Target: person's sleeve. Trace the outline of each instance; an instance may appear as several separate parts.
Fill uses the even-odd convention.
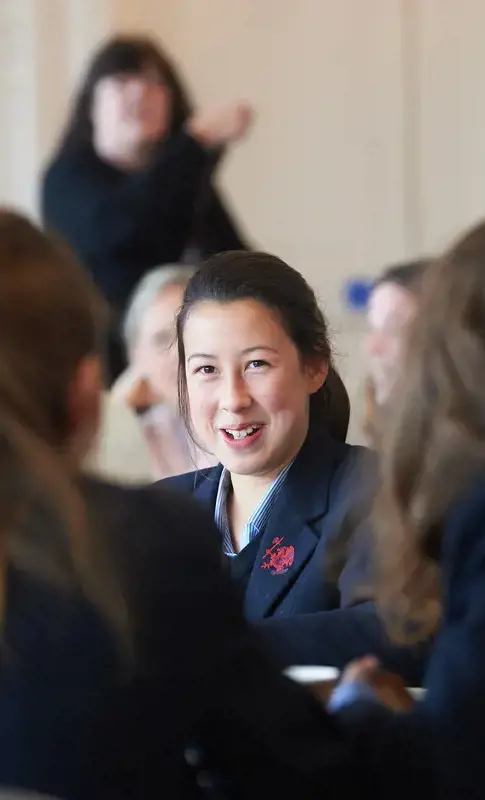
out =
[[[340,598],[340,604],[342,608],[350,607],[359,603],[371,601],[374,596],[373,539],[369,521],[366,519],[356,528],[348,542],[345,564],[339,576],[338,582]]]
[[[355,681],[353,682],[345,682],[338,685],[334,690],[327,705],[327,709],[331,712],[337,712],[349,705],[362,700],[379,703],[379,699],[372,687],[363,681]]]
[[[170,139],[164,146],[149,169],[134,173],[127,173],[114,183],[111,179],[110,169],[88,154],[84,158],[82,151],[65,154],[58,163],[53,165],[46,175],[43,188],[43,214],[46,227],[61,233],[72,246],[76,247],[85,255],[135,252],[140,244],[147,248],[151,238],[156,239],[157,247],[167,251],[167,259],[179,257],[192,224],[195,204],[207,162],[207,152],[187,133],[180,133]]]
[[[374,454],[364,448],[354,447],[351,450],[352,456],[349,460],[340,482],[338,498],[342,508],[333,539],[330,543],[328,559],[334,549],[340,557],[340,564],[337,556],[333,567],[326,567],[333,570],[339,589],[341,609],[355,604],[370,601],[374,598],[374,545],[371,518],[377,475],[377,463]]]
[[[391,642],[373,604],[369,602],[348,608],[296,615],[288,617],[273,617],[259,621],[255,625],[263,644],[273,659],[283,668],[293,665],[312,665],[319,664],[343,669],[351,660],[371,655],[377,656],[384,668],[401,676],[409,686],[421,686],[431,645],[427,642],[415,647],[397,646]]]

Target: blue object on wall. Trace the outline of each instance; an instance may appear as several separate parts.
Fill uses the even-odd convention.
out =
[[[367,307],[372,289],[373,282],[368,279],[362,278],[363,279],[354,278],[347,282],[344,288],[343,292],[346,306],[352,311],[365,312]]]

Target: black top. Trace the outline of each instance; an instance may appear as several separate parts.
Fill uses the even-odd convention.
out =
[[[310,695],[275,671],[260,654],[243,619],[241,605],[222,566],[219,538],[211,520],[187,498],[180,499],[164,488],[122,488],[91,481],[84,487],[95,534],[118,578],[131,614],[135,656],[128,673],[121,666],[110,628],[79,592],[68,595],[14,568],[8,571],[7,611],[0,677],[0,785],[37,790],[68,800],[76,798],[111,800],[146,797],[187,798],[195,795],[195,777],[184,764],[183,750],[192,736],[203,744],[209,761],[224,774],[231,773],[237,787],[232,798],[361,798],[360,777],[350,752],[333,721],[311,699]]]
[[[211,174],[215,159],[186,133],[176,133],[164,144],[148,170],[128,174],[100,159],[91,144],[72,145],[61,150],[48,167],[42,181],[42,220],[48,229],[60,234],[89,269],[107,300],[118,310],[123,310],[128,298],[141,276],[150,268],[179,261],[187,247],[194,245],[203,257],[220,250],[241,249],[244,245],[211,185]]]

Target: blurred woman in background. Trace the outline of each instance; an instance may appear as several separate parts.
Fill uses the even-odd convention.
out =
[[[427,269],[420,298],[419,314],[412,326],[408,352],[401,366],[401,376],[393,394],[389,419],[384,423],[381,447],[382,481],[375,512],[377,576],[376,597],[389,629],[397,641],[415,641],[436,633],[425,683],[427,694],[410,715],[394,715],[376,704],[372,688],[378,665],[371,659],[351,667],[333,701],[359,742],[371,773],[371,788],[376,796],[408,797],[418,790],[423,797],[478,800],[483,797],[485,782],[485,600],[485,226],[483,222],[460,239],[445,255]]]
[[[76,97],[64,135],[44,175],[42,183],[42,205],[44,225],[63,236],[89,270],[114,312],[116,326],[136,283],[146,271],[158,265],[177,262],[186,257],[190,261],[227,249],[237,249],[246,247],[212,184],[213,171],[226,147],[239,141],[248,130],[252,115],[248,105],[234,104],[212,112],[195,112],[174,68],[155,42],[147,37],[114,37],[95,54]],[[110,373],[112,380],[119,375],[125,363],[119,336],[114,334],[111,342]]]
[[[407,332],[418,311],[418,297],[426,269],[430,263],[430,259],[418,259],[413,261],[396,264],[386,269],[371,286],[367,307],[366,318],[368,330],[365,342],[368,376],[365,388],[364,430],[371,446],[377,446],[379,421],[382,416],[383,410],[399,377],[406,348]]]
[[[99,424],[101,381],[100,347],[106,319],[91,281],[71,256],[21,216],[0,212],[0,461],[2,662],[0,672],[0,784],[4,787],[24,788],[70,800],[160,796],[183,800],[202,796],[182,754],[189,739],[197,734],[222,782],[232,781],[232,797],[265,800],[273,794],[302,798],[324,797],[340,800],[360,790],[357,762],[331,719],[313,701],[311,696],[270,667],[254,645],[221,560],[218,537],[212,522],[187,499],[147,487],[128,489],[81,477],[81,464]],[[198,778],[207,787],[207,775]]]
[[[385,403],[391,393],[399,372],[406,344],[406,333],[417,312],[417,299],[425,271],[430,261],[423,259],[392,266],[385,270],[372,286],[367,311],[368,332],[366,338],[366,348],[370,378],[374,387],[376,403],[381,406]]]

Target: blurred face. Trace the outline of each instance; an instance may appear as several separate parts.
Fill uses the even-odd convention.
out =
[[[140,322],[140,326],[136,343],[131,356],[132,365],[148,382],[151,391],[159,400],[175,405],[177,401],[177,385],[178,355],[176,341],[176,317],[182,303],[184,291],[184,287],[175,285],[166,287],[160,294],[157,299],[146,311]]]
[[[366,348],[369,365],[369,372],[375,388],[376,404],[381,405],[387,401],[398,378],[405,347],[407,331],[417,312],[417,300],[409,290],[391,282],[381,284],[375,288],[371,295],[367,317],[369,329],[366,340]]]
[[[107,76],[98,82],[93,92],[92,115],[95,142],[99,143],[103,152],[120,152],[159,141],[166,135],[170,126],[171,108],[170,92],[154,72],[147,71],[143,73],[130,73]]]
[[[309,398],[324,382],[327,370],[324,364],[311,367],[303,365],[299,352],[274,313],[254,300],[242,300],[229,303],[203,302],[193,307],[185,323],[184,336],[187,383],[192,423],[197,439],[234,474],[273,477],[296,455],[305,440],[309,422]]]

